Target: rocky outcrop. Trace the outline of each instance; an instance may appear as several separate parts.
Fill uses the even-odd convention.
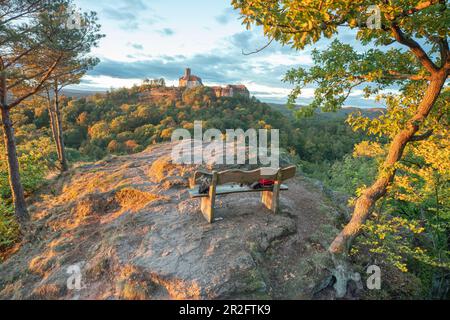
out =
[[[80,166],[54,181],[33,199],[32,208],[34,233],[16,248],[16,253],[0,265],[0,298],[8,299],[208,299],[245,298],[311,298],[316,279],[320,279],[326,257],[325,247],[335,234],[329,213],[333,212],[323,199],[321,194],[298,177],[289,182],[290,190],[281,196],[282,214],[273,215],[263,207],[257,194],[238,194],[218,199],[220,221],[210,225],[204,219],[199,211],[199,201],[190,199],[187,192],[189,179],[198,167],[174,165],[170,160],[171,143],[152,147],[138,155],[111,158],[101,162]]]

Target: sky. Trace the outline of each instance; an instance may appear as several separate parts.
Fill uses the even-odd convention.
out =
[[[308,47],[302,51],[296,51],[288,47],[275,43],[260,53],[248,56],[242,52],[251,52],[266,45],[267,41],[259,27],[248,30],[241,24],[239,13],[232,8],[229,0],[95,0],[75,0],[76,5],[84,11],[96,11],[102,28],[101,32],[106,36],[92,53],[102,61],[85,76],[80,84],[71,88],[82,90],[108,90],[112,88],[127,87],[142,83],[143,79],[165,78],[168,84],[176,86],[186,67],[192,68],[192,73],[202,78],[204,85],[246,84],[252,95],[265,102],[285,103],[292,86],[281,81],[289,69],[300,67],[308,67],[312,65],[311,54],[313,47]],[[360,90],[356,90],[347,101],[347,106],[366,107],[381,106],[373,100],[364,99]],[[314,88],[306,88],[298,101],[299,105],[309,103],[314,93]],[[355,44],[353,31],[345,30],[338,36],[341,41]],[[326,48],[332,40],[322,40],[313,46],[319,50]]]

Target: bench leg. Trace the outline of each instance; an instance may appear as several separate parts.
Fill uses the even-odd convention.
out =
[[[213,200],[212,202],[210,197],[203,197],[205,198],[201,198],[201,209],[202,213],[205,218],[209,223],[213,223],[214,219],[214,202]]]
[[[209,223],[213,223],[215,218],[214,215],[215,211],[215,207],[216,189],[218,178],[218,173],[213,171],[211,185],[210,183],[209,197],[205,197],[201,199],[201,209],[202,213],[205,218]]]
[[[262,203],[270,210],[274,213],[277,214],[279,211],[279,204],[280,190],[281,184],[280,182],[276,182],[273,188],[273,191],[263,191],[262,194]]]
[[[278,213],[279,201],[278,197],[274,195],[276,194],[275,193],[271,191],[265,191],[263,192],[262,193],[262,203],[270,210],[274,213],[276,214]]]

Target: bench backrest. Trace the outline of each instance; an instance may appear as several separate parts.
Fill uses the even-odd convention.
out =
[[[251,171],[235,170],[229,170],[217,173],[217,180],[216,184],[221,185],[230,183],[245,184],[251,184],[260,180],[261,179],[271,180],[275,180],[281,183],[296,176],[296,168],[297,167],[293,166],[285,168],[280,169],[270,168],[262,168],[255,170]],[[205,177],[212,178],[214,174],[199,171],[195,173],[194,181],[197,182],[200,177]]]

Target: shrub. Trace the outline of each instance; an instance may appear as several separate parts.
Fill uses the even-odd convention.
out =
[[[19,227],[14,218],[13,211],[13,207],[1,201],[0,206],[0,251],[11,246],[18,240],[19,236]]]

